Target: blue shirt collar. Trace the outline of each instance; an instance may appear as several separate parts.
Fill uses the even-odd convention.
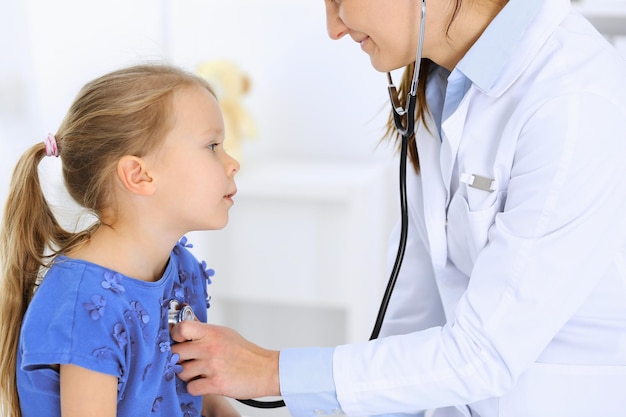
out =
[[[546,0],[510,0],[489,25],[480,37],[458,64],[453,73],[459,71],[481,90],[488,91],[492,88],[504,67],[516,50],[516,46],[539,11]]]

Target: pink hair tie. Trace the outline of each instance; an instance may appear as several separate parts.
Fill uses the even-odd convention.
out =
[[[46,138],[44,142],[45,143],[46,155],[49,156],[53,156],[58,157],[59,153],[56,139],[54,135],[49,133]]]

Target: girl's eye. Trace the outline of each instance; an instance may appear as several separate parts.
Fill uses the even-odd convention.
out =
[[[210,151],[215,152],[218,145],[219,144],[210,144],[208,147]]]

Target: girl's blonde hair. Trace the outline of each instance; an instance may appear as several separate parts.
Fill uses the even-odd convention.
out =
[[[82,88],[55,135],[60,153],[65,186],[73,199],[97,218],[106,210],[116,209],[112,200],[111,187],[117,162],[124,155],[144,156],[161,144],[173,124],[171,113],[173,92],[181,88],[195,85],[215,94],[202,78],[172,66],[156,64],[134,66],[113,72],[91,81]],[[27,150],[17,163],[11,182],[0,234],[0,345],[4,348],[0,359],[0,413],[7,417],[21,417],[16,385],[16,365],[19,336],[23,318],[43,268],[48,267],[55,256],[85,243],[99,225],[99,221],[87,229],[76,233],[64,230],[55,218],[43,194],[38,173],[39,163],[47,153],[43,141]]]

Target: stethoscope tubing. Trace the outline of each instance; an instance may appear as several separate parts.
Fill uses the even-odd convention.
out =
[[[401,141],[401,151],[399,173],[400,204],[401,206],[401,223],[399,244],[394,264],[379,309],[369,341],[377,339],[380,333],[386,312],[398,277],[405,253],[408,234],[408,214],[406,184],[406,175],[408,142],[410,135],[403,134]]]

